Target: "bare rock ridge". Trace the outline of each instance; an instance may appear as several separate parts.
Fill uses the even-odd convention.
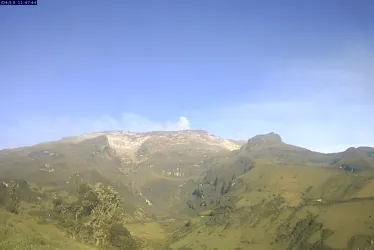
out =
[[[213,150],[226,150],[231,151],[239,149],[241,145],[232,141],[221,138],[202,130],[183,130],[181,131],[156,131],[140,133],[138,132],[114,131],[105,131],[85,134],[78,136],[63,138],[60,142],[75,143],[79,143],[91,139],[104,136],[107,140],[107,146],[116,151],[117,155],[124,158],[136,158],[138,150],[143,149],[145,145],[147,145],[147,149],[156,152],[166,148],[175,147],[179,145],[185,145],[193,143],[199,146],[207,146]]]

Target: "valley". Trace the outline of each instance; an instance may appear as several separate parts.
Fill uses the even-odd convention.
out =
[[[119,131],[107,131],[64,138],[58,141],[43,143],[29,147],[0,150],[0,231],[0,249],[197,249],[310,250],[314,249],[341,250],[374,249],[374,148],[364,147],[350,148],[343,152],[324,154],[285,143],[278,134],[272,133],[256,136],[245,142],[225,139],[200,130],[182,130],[184,131],[135,133]],[[118,244],[109,240],[112,234],[98,236],[95,228],[82,235],[87,225],[96,225],[95,213],[101,206],[110,208],[113,200],[105,200],[106,195],[113,195],[119,199],[115,206],[120,212],[110,219],[121,223],[126,229],[118,229],[124,243]],[[90,241],[86,235],[96,235],[97,242]],[[18,240],[9,240],[10,235]],[[108,227],[109,232],[116,223]]]

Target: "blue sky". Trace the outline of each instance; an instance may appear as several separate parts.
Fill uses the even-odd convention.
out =
[[[373,114],[374,98],[374,4],[371,0],[349,1],[339,0],[319,1],[247,1],[196,1],[115,1],[73,0],[57,1],[39,0],[38,6],[0,6],[0,148],[22,146],[92,131],[118,129],[135,131],[170,130],[185,128],[204,129],[220,136],[236,139],[247,139],[257,134],[274,131],[280,134],[286,142],[325,152],[343,150],[350,146],[366,145],[374,146]]]

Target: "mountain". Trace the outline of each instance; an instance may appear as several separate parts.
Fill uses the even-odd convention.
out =
[[[0,176],[4,179],[12,179],[16,178],[23,179],[49,190],[58,192],[74,186],[79,182],[86,181],[92,182],[97,181],[115,185],[119,188],[126,199],[130,201],[128,205],[134,211],[134,206],[140,206],[154,214],[162,210],[168,211],[170,206],[182,200],[179,196],[185,195],[177,188],[187,180],[195,178],[205,171],[211,158],[239,148],[240,146],[231,141],[220,138],[204,131],[197,131],[187,130],[184,131],[137,133],[118,131],[100,132],[65,138],[59,141],[43,143],[34,146],[0,151]]]
[[[230,154],[214,168],[201,177],[189,201],[190,207],[198,216],[193,217],[174,237],[175,241],[171,245],[172,249],[186,248],[186,249],[288,249],[298,250],[321,249],[374,249],[374,216],[372,208],[374,201],[373,179],[374,175],[374,149],[369,147],[351,148],[344,152],[329,154],[319,153],[284,143],[279,135],[272,133],[253,137],[237,151]]]
[[[258,135],[246,141],[238,141],[221,138],[202,130],[166,131],[139,133],[119,131],[105,131],[64,138],[58,141],[41,143],[33,146],[0,151],[0,203],[9,210],[9,201],[15,194],[10,187],[17,187],[21,204],[21,214],[14,215],[4,211],[3,217],[7,216],[18,223],[13,225],[19,229],[15,235],[24,235],[23,220],[30,221],[44,220],[53,232],[59,232],[60,225],[50,216],[57,198],[68,204],[83,200],[79,187],[85,183],[92,185],[99,182],[114,188],[123,199],[122,204],[126,212],[122,216],[126,227],[145,249],[250,249],[292,249],[296,250],[321,249],[374,249],[374,215],[371,210],[374,203],[374,149],[368,147],[350,148],[343,152],[328,154],[320,153],[285,143],[279,134],[273,133]],[[70,245],[71,249],[83,249],[92,246],[87,242],[82,247]],[[33,227],[37,232],[44,229],[36,223]],[[82,223],[89,218],[82,216]],[[49,249],[61,249],[52,245]],[[81,244],[76,240],[70,244]],[[61,241],[63,236],[56,236]]]

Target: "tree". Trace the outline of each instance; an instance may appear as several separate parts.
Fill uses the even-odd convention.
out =
[[[127,230],[123,225],[124,209],[122,205],[123,202],[118,193],[111,186],[104,186],[101,182],[94,185],[82,184],[78,187],[77,193],[78,195],[78,200],[69,204],[57,199],[53,202],[54,206],[54,211],[60,215],[60,220],[69,233],[71,238],[78,238],[86,242],[94,244],[97,246],[116,246],[121,245],[120,249],[136,249],[136,243]]]
[[[136,242],[131,236],[130,232],[124,227],[122,223],[115,223],[110,227],[109,232],[109,239],[108,239],[111,245],[119,249],[124,250],[128,250],[137,249],[137,245]]]
[[[120,203],[120,199],[117,192],[111,187],[105,187],[103,184],[99,183],[93,187],[93,191],[97,194],[98,201],[91,213],[90,220],[84,225],[91,228],[93,232],[93,236],[95,240],[95,245],[106,245],[109,230],[112,224],[118,221],[123,213],[123,211]]]
[[[6,209],[10,212],[15,214],[19,214],[20,210],[20,195],[18,191],[18,187],[17,183],[13,182],[10,186],[10,198],[7,204],[6,205]]]

